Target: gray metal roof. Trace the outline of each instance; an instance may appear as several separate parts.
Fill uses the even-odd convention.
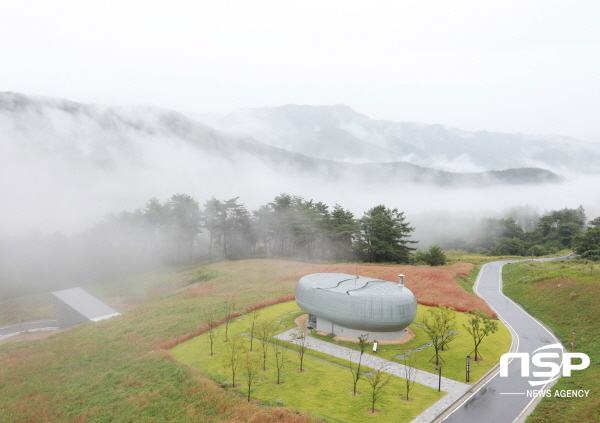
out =
[[[396,283],[363,276],[356,276],[339,273],[320,273],[310,275],[314,288],[351,295],[392,295],[401,292],[403,288]]]
[[[414,294],[406,287],[393,282],[385,281],[368,277],[351,275],[339,273],[318,273],[304,276],[298,282],[296,289],[296,302],[304,310],[348,328],[372,331],[398,331],[407,327],[416,318],[417,304]]]
[[[53,295],[85,317],[92,321],[98,321],[110,318],[121,314],[116,311],[87,292],[80,288],[74,288],[60,291],[52,292]]]

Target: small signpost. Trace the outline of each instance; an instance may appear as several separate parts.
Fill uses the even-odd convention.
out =
[[[469,382],[470,380],[470,358],[469,354],[466,358],[466,382]]]

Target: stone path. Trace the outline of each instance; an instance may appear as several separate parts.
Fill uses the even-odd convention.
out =
[[[411,423],[425,423],[430,422],[437,416],[456,401],[473,387],[471,386],[442,376],[441,383],[441,390],[447,393],[439,400],[414,419]],[[343,359],[348,360],[352,352],[355,358],[357,351],[345,347],[320,340],[311,337],[308,342],[308,348]],[[375,369],[381,368],[385,368],[384,371],[399,377],[404,378],[406,370],[403,364],[397,363],[369,354],[363,355],[362,364]],[[413,369],[416,373],[415,382],[434,389],[438,389],[439,375],[418,369]],[[293,342],[293,335],[295,328],[282,333],[275,337],[289,342]]]

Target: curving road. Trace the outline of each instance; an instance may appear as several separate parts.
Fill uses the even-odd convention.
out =
[[[447,416],[437,420],[446,423],[476,422],[511,423],[518,421],[531,411],[531,405],[536,399],[527,395],[527,391],[549,389],[550,383],[532,387],[529,381],[547,380],[549,378],[521,377],[520,358],[510,361],[508,368],[508,377],[500,377],[498,368],[493,376]],[[504,264],[512,263],[519,260],[490,262],[482,267],[474,290],[490,304],[504,323],[510,328],[513,335],[513,351],[531,353],[541,347],[560,342],[549,329],[526,312],[518,305],[502,293],[502,284],[501,271]],[[531,371],[548,371],[548,368],[536,368],[531,365]],[[545,358],[545,362],[553,361],[560,365],[560,360]],[[558,352],[558,349],[550,349],[544,352]]]
[[[59,330],[58,320],[44,320],[45,321],[22,322],[24,323],[8,326],[0,327],[0,341],[7,338],[17,335],[21,332],[33,331],[42,330]]]

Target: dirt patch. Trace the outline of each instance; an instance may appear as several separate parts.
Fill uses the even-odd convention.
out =
[[[308,320],[308,314],[304,314],[299,316],[294,319],[294,323],[298,326],[303,326],[307,324]]]

